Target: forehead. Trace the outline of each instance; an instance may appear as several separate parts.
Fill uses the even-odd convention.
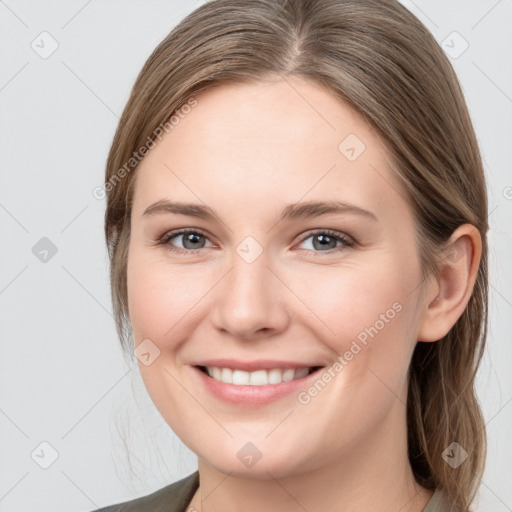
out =
[[[164,197],[196,201],[202,197],[209,202],[222,201],[235,205],[265,204],[294,202],[304,197],[308,200],[344,199],[372,205],[376,208],[388,208],[388,203],[402,196],[398,182],[390,166],[392,160],[383,141],[362,116],[324,88],[304,80],[296,78],[272,82],[243,84],[221,84],[196,95],[197,105],[181,118],[179,123],[148,153],[139,166],[133,208],[143,209],[151,199],[155,201]]]

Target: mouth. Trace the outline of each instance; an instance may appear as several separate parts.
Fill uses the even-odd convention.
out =
[[[319,361],[310,365],[301,361],[260,359],[244,360],[220,358],[198,361],[188,367],[193,370],[191,377],[198,387],[214,398],[238,407],[251,407],[264,405],[282,399],[290,400],[293,395],[313,384],[321,370],[327,367],[318,365]]]
[[[213,366],[205,366],[197,365],[196,368],[200,370],[204,375],[218,382],[225,384],[230,384],[236,386],[276,386],[284,383],[303,379],[323,368],[322,366],[318,366],[294,368],[281,368],[261,369],[254,371],[247,371],[225,367]]]

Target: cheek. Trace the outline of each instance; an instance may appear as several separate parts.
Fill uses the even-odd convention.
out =
[[[332,363],[323,374],[328,392],[324,394],[322,382],[304,390],[298,399],[301,404],[313,404],[304,408],[303,413],[311,414],[312,421],[317,421],[323,413],[333,417],[326,427],[326,435],[336,437],[338,427],[342,425],[355,436],[360,435],[377,425],[396,402],[398,396],[405,402],[407,368],[415,345],[414,330],[416,315],[414,287],[417,283],[415,268],[406,269],[395,260],[383,258],[381,265],[335,269],[322,269],[308,275],[307,279],[296,279],[292,286],[297,295],[304,298],[313,315],[302,306],[302,321],[306,323],[308,330],[333,351]],[[355,424],[366,426],[358,429],[353,430]]]
[[[371,372],[383,379],[390,388],[398,390],[402,384],[416,340],[414,336],[417,314],[414,301],[416,297],[414,290],[418,283],[418,269],[411,265],[405,267],[401,255],[381,255],[380,261],[359,266],[333,267],[320,267],[310,272],[294,275],[290,272],[285,280],[307,307],[301,304],[296,305],[302,312],[296,319],[333,351],[333,361],[339,362],[335,369],[337,387],[356,389],[357,394],[368,398],[381,396],[387,391],[377,377],[372,378]]]
[[[335,267],[321,267],[298,271],[298,269],[285,271],[284,281],[290,283],[290,287],[301,301],[294,306],[303,312],[302,319],[310,319],[309,324],[322,337],[343,349],[347,340],[355,339],[362,333],[359,339],[364,339],[364,333],[374,325],[379,332],[387,329],[392,324],[399,324],[409,318],[410,308],[406,307],[413,297],[411,293],[417,283],[415,269],[404,269],[393,257],[388,257],[386,261],[369,265],[350,265]]]
[[[158,356],[148,366],[139,361],[139,370],[149,395],[156,407],[176,432],[186,437],[186,432],[182,432],[182,423],[176,420],[175,410],[179,410],[183,403],[188,403],[190,397],[181,390],[175,379],[182,380],[177,369],[180,346],[186,342],[194,328],[191,322],[196,322],[198,304],[212,285],[207,282],[205,271],[193,270],[193,265],[188,266],[186,270],[171,266],[160,257],[149,255],[135,249],[130,255],[127,267],[128,308],[136,347],[144,340],[149,339],[158,349]]]
[[[169,350],[172,346],[172,341],[184,337],[187,331],[187,323],[194,315],[194,309],[212,287],[215,281],[210,282],[210,272],[198,266],[190,265],[185,268],[171,267],[165,258],[145,255],[135,249],[130,255],[127,268],[128,307],[136,344],[143,339],[148,338],[158,345],[161,350]]]

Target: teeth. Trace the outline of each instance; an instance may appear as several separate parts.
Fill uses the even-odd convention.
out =
[[[236,385],[246,385],[250,384],[250,379],[251,375],[247,372],[239,370],[234,370],[232,373],[232,383]]]
[[[232,378],[233,372],[231,369],[227,368],[222,368],[221,371],[221,381],[224,382],[228,383],[232,383]]]
[[[311,368],[258,370],[253,372],[248,372],[240,370],[233,370],[229,368],[207,367],[208,375],[218,381],[225,383],[237,385],[252,385],[261,386],[271,384],[277,384],[305,377],[309,374]]]
[[[302,378],[308,375],[310,371],[310,369],[308,368],[302,368],[295,371],[294,379]]]
[[[282,371],[279,369],[273,369],[267,372],[267,380],[268,384],[277,384],[281,382],[282,382]]]
[[[237,370],[240,374],[248,375],[249,382],[241,382],[242,384],[259,385],[264,385],[268,384],[268,371],[264,370],[255,371],[250,373]],[[233,379],[233,383],[237,384],[241,383],[234,380]]]

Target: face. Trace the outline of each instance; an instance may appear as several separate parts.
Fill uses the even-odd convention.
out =
[[[152,400],[168,424],[191,450],[221,472],[265,478],[267,470],[277,477],[307,471],[353,454],[371,440],[382,439],[383,432],[404,432],[408,364],[417,339],[420,310],[420,269],[414,215],[391,167],[385,145],[364,119],[323,88],[295,77],[290,83],[224,84],[196,95],[197,105],[145,156],[138,169],[134,192],[127,273],[129,312],[142,376]]]

